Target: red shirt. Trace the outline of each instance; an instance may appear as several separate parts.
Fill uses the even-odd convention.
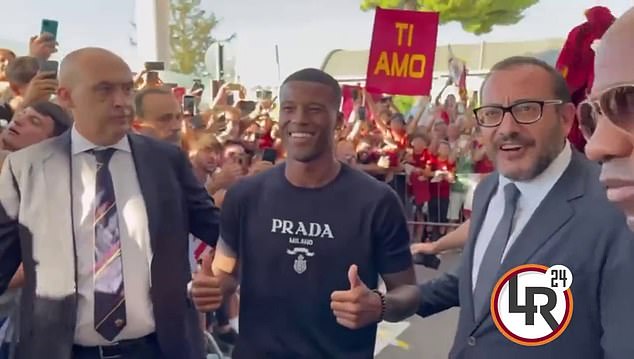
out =
[[[494,171],[494,166],[492,162],[485,153],[483,157],[480,161],[477,161],[474,165],[474,172],[480,174],[486,174]],[[481,144],[477,144],[477,148],[481,148],[482,146]]]
[[[442,180],[444,181],[434,183],[430,181],[430,193],[431,197],[438,198],[449,198],[451,190],[451,183],[446,180]],[[455,163],[451,162],[449,159],[441,160],[436,156],[431,155],[431,170],[434,171],[441,170],[445,170],[455,174]]]
[[[259,149],[263,149],[272,148],[275,142],[271,136],[271,132],[269,131],[260,136],[258,146],[259,144]]]
[[[416,205],[422,205],[430,199],[429,183],[429,179],[422,180],[418,178],[422,175],[418,173],[411,173],[410,178],[410,183],[411,187],[410,191],[415,201]],[[412,161],[409,163],[418,168],[425,169],[430,162],[431,158],[428,149],[424,149],[421,153],[417,154],[413,154]]]

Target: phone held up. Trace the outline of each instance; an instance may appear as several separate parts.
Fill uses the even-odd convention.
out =
[[[156,61],[154,62],[145,62],[144,66],[146,71],[164,71],[165,68],[164,63],[165,62],[160,62]]]
[[[41,34],[47,33],[53,35],[54,40],[57,40],[58,24],[59,26],[58,21],[54,20],[47,19],[43,19],[41,23]]]
[[[53,79],[57,78],[58,69],[59,65],[58,61],[47,60],[45,61],[39,61],[39,71],[43,73],[49,73],[51,74],[45,77]]]
[[[196,113],[195,109],[196,109],[195,99],[194,96],[190,95],[184,95],[182,104],[183,108],[183,112],[190,115],[195,115]]]

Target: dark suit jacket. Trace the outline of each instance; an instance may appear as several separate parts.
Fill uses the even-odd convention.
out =
[[[524,264],[541,264],[547,266],[558,264],[566,265],[573,274],[572,292],[574,309],[570,324],[560,337],[548,344],[536,347],[524,347],[509,341],[497,330],[488,311],[475,320],[472,293],[472,267],[474,244],[484,219],[489,201],[497,189],[498,174],[494,173],[482,181],[476,189],[469,238],[463,252],[462,263],[456,273],[448,273],[435,280],[421,285],[422,300],[418,315],[428,316],[455,306],[461,307],[456,336],[449,357],[467,359],[511,358],[515,359],[554,358],[596,359],[605,358],[634,358],[634,342],[631,329],[634,318],[634,311],[630,308],[634,300],[634,237],[628,229],[623,215],[607,201],[605,190],[599,182],[599,166],[574,151],[572,160],[565,172],[539,206],[507,254],[498,273],[499,277],[513,267]]]
[[[20,262],[24,263],[26,283],[22,295],[20,341],[22,358],[68,359],[71,355],[77,312],[77,291],[72,289],[62,298],[46,298],[36,295],[36,265],[33,252],[34,241],[45,241],[52,236],[74,237],[71,215],[70,154],[70,132],[11,154],[5,162],[0,178],[2,212],[0,216],[0,290],[4,291]],[[192,279],[188,256],[188,238],[189,232],[212,246],[216,244],[219,231],[218,211],[210,197],[194,176],[187,158],[177,147],[147,137],[130,134],[129,140],[141,190],[146,205],[153,258],[151,266],[151,293],[157,334],[161,348],[167,358],[183,358],[200,359],[204,357],[202,334],[195,309],[187,294],[187,283]]]

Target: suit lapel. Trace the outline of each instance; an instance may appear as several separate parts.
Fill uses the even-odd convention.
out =
[[[508,251],[497,274],[498,278],[511,269],[517,266],[530,263],[533,256],[543,245],[556,236],[559,230],[572,218],[574,211],[570,201],[583,195],[584,188],[583,174],[581,170],[580,155],[573,151],[572,160],[560,178],[539,205],[524,228]],[[489,315],[491,311],[487,309],[478,319],[476,323],[481,324]]]
[[[52,146],[53,150],[46,154],[42,160],[42,165],[44,177],[47,188],[47,214],[49,218],[58,220],[51,220],[51,223],[64,223],[64,218],[70,218],[70,224],[65,228],[57,230],[66,231],[65,238],[73,238],[73,246],[75,265],[75,283],[77,283],[77,255],[74,238],[74,229],[72,205],[73,200],[72,181],[71,140],[71,132],[69,130],[53,140]]]
[[[467,301],[460,305],[470,320],[474,318],[473,293],[472,288],[473,284],[472,277],[474,249],[477,238],[485,218],[489,203],[497,188],[498,178],[497,173],[493,173],[479,183],[483,196],[476,201],[475,200],[470,221],[469,238],[463,254],[466,258],[462,260],[467,264],[462,266],[460,277],[461,292],[466,294]]]
[[[159,181],[162,176],[153,164],[155,155],[148,146],[142,143],[143,139],[136,135],[128,135],[134,163],[139,184],[146,207],[150,237],[151,247],[156,250],[157,246],[156,239],[157,241],[159,215],[158,211],[159,207],[158,201],[160,190],[160,185]]]

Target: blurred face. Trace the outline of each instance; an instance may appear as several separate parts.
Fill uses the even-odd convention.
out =
[[[91,141],[99,145],[109,145],[118,142],[130,129],[133,116],[133,81],[132,74],[126,63],[114,55],[103,51],[96,51],[86,50],[84,56],[77,58],[73,64],[69,64],[72,75],[61,84],[58,90],[58,98],[64,107],[71,109],[75,122],[76,128]]]
[[[281,104],[279,125],[282,142],[287,152],[288,159],[304,163],[308,163],[328,156],[332,156],[334,148],[333,144],[335,129],[339,113],[332,91],[328,86],[318,83],[298,81],[292,81],[285,84],[281,90]]]
[[[397,133],[401,133],[405,131],[405,125],[404,121],[400,118],[396,117],[398,118],[393,118],[393,119],[390,123],[390,127],[393,132]]]
[[[144,113],[142,118],[138,118],[142,123],[152,128],[153,132],[158,139],[160,139],[180,146],[182,123],[182,118],[179,103],[173,95],[169,94],[149,94],[144,97],[143,104]]]
[[[15,56],[10,52],[6,50],[0,50],[0,81],[7,81],[6,74],[6,69],[8,65],[11,61],[15,60]]]
[[[453,125],[449,125],[447,129],[447,135],[449,139],[449,140],[453,141],[457,140],[460,136],[460,128],[458,125],[452,124]]]
[[[447,125],[441,120],[437,120],[433,128],[434,133],[437,137],[438,138],[446,138],[447,136]]]
[[[29,107],[20,112],[16,113],[8,127],[2,134],[2,139],[4,148],[13,151],[19,150],[42,141],[52,136],[54,129],[54,122],[49,116],[45,116],[36,111],[33,108]]]
[[[558,155],[561,151],[565,142],[565,138],[569,131],[574,117],[574,106],[567,104],[561,106],[560,111],[553,105],[544,105],[541,119],[531,124],[518,124],[508,112],[504,114],[501,125],[494,127],[480,127],[489,158],[493,161],[498,171],[504,176],[517,181],[524,181],[532,179],[543,172]],[[509,106],[526,100],[551,100],[555,99],[552,82],[549,74],[544,70],[536,66],[528,65],[519,65],[506,70],[494,71],[485,84],[482,95],[482,106]]]
[[[212,173],[219,167],[220,157],[223,155],[215,151],[211,148],[207,147],[201,149],[194,154],[192,161],[195,167],[202,169],[208,173]]]
[[[416,153],[421,153],[425,148],[426,150],[427,145],[424,139],[419,137],[415,137],[412,141],[411,143],[414,151]]]
[[[440,143],[438,148],[438,152],[439,156],[443,158],[447,158],[449,156],[450,152],[450,146],[446,143]]]
[[[634,56],[634,49],[632,45],[634,30],[634,14],[630,11],[628,15],[624,15],[610,30],[602,40],[596,54],[595,63],[595,77],[590,99],[595,100],[602,98],[610,99],[604,105],[610,104],[595,119],[594,129],[585,148],[588,158],[595,161],[601,161],[602,167],[600,179],[606,186],[608,199],[624,210],[629,228],[634,231],[634,124],[634,90],[623,85],[634,84],[634,65],[631,60]]]
[[[454,95],[448,95],[445,102],[445,106],[447,110],[453,110],[455,107],[456,103],[456,99]]]

